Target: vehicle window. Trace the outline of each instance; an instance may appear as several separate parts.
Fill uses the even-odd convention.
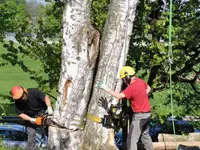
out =
[[[10,140],[15,141],[27,141],[28,137],[26,133],[19,131],[10,131]]]
[[[3,140],[8,140],[9,138],[9,131],[5,130],[0,130],[0,138]]]

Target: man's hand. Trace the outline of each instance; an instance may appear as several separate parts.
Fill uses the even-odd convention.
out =
[[[97,83],[96,87],[99,88],[100,88],[106,91],[109,91],[109,89],[106,84],[105,84],[101,81],[97,82]]]
[[[30,118],[30,120],[29,120],[31,123],[36,124],[36,118]]]
[[[52,116],[51,115],[53,114],[53,110],[52,107],[48,107],[47,110],[48,115]]]
[[[98,106],[103,107],[108,113],[109,109],[109,104],[110,100],[109,102],[106,98],[101,97],[100,99],[99,97]]]
[[[36,118],[32,118],[31,117],[30,122],[37,125],[45,125],[46,117],[40,117],[40,116]]]

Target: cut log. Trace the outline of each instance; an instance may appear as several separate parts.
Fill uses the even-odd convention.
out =
[[[200,147],[200,142],[194,142],[189,141],[185,142],[155,142],[153,143],[154,149],[155,150],[176,150],[176,148],[177,148],[179,144],[187,146],[195,146]]]
[[[200,133],[190,133],[187,135],[176,135],[176,140],[177,142],[190,141],[200,141]],[[173,134],[164,134],[162,133],[158,135],[158,142],[174,142],[174,138],[175,138]]]
[[[158,142],[174,142],[175,137],[176,139],[176,141],[179,142],[188,141],[188,136],[184,135],[180,135],[166,134],[162,134],[162,133],[158,135]]]
[[[200,141],[200,133],[189,133],[188,137],[188,141]]]

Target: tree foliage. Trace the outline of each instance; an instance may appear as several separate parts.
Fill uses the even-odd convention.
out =
[[[136,19],[134,24],[133,31],[132,41],[130,45],[128,64],[134,66],[142,78],[147,77],[148,84],[152,87],[154,92],[153,102],[153,107],[157,115],[166,116],[170,114],[170,104],[171,100],[168,96],[170,71],[169,64],[172,60],[172,70],[171,71],[173,83],[173,96],[176,101],[175,102],[174,107],[176,107],[175,115],[196,114],[195,108],[198,104],[200,88],[199,85],[200,62],[199,35],[199,10],[200,2],[196,0],[190,1],[173,1],[172,28],[172,46],[173,56],[171,61],[168,57],[169,53],[168,48],[168,42],[169,36],[168,32],[169,26],[169,1],[157,0],[153,1],[147,0],[142,0],[139,5]],[[186,102],[187,100],[191,100],[191,104]]]
[[[32,25],[33,21],[30,12],[27,11],[26,1],[22,0],[15,1],[13,0],[1,0],[0,3],[1,13],[0,22],[0,39],[3,40],[6,32],[16,32],[16,39],[21,45],[16,47],[12,41],[3,45],[7,48],[7,54],[2,54],[1,56],[4,60],[8,61],[13,65],[19,65],[23,71],[29,73],[31,79],[36,80],[40,88],[45,89],[50,92],[51,90],[56,89],[59,78],[60,69],[61,43],[62,19],[63,3],[59,1],[55,1],[49,0],[46,5],[39,5],[39,15],[35,15],[36,24]],[[169,73],[168,46],[169,12],[169,2],[161,0],[141,0],[139,6],[138,4],[136,19],[134,23],[133,31],[128,58],[127,64],[135,67],[138,76],[147,79],[148,83],[153,89],[154,93],[165,91],[160,97],[155,96],[153,97],[159,101],[153,108],[157,109],[164,105],[169,105],[170,100],[167,96],[166,90],[169,90]],[[193,107],[186,107],[186,100],[190,99],[194,105],[196,104],[199,99],[199,76],[200,60],[199,45],[200,41],[199,9],[200,3],[198,0],[186,1],[177,0],[173,2],[173,15],[172,46],[173,52],[172,77],[174,85],[174,97],[176,100],[176,106],[181,106],[184,113],[190,113]],[[107,15],[109,0],[93,0],[91,4],[91,21],[94,27],[102,33]],[[24,63],[23,59],[28,57],[37,60],[43,68],[42,70],[35,70],[29,67]],[[166,116],[169,112],[163,112]],[[157,99],[162,97],[162,101]]]
[[[97,0],[93,0],[91,4],[91,20],[92,24],[100,33],[101,34],[102,34],[104,27],[107,16],[109,3],[109,0],[100,0],[102,1]]]
[[[4,46],[7,50],[7,53],[2,54],[1,56],[5,61],[9,61],[13,66],[17,65],[20,66],[23,71],[28,73],[31,79],[35,80],[40,88],[47,92],[49,92],[57,89],[57,85],[59,77],[60,67],[61,43],[60,38],[62,11],[62,3],[49,3],[46,5],[38,5],[40,15],[35,16],[34,20],[37,20],[37,24],[33,24],[33,20],[30,13],[27,13],[27,9],[28,9],[26,5],[22,5],[18,6],[12,1],[13,6],[9,4],[5,3],[0,5],[4,10],[7,10],[7,12],[3,11],[5,15],[1,18],[4,20],[3,25],[1,30],[2,32],[2,39],[5,37],[3,32],[12,32],[16,34],[15,38],[18,43],[20,43],[16,45],[12,40],[8,42],[4,40]],[[34,68],[30,68],[23,60],[26,59],[32,59],[37,60],[42,69],[39,70]],[[17,6],[18,9],[14,8]],[[6,19],[8,20],[6,23]]]
[[[140,2],[138,9],[137,21],[136,19],[133,30],[132,43],[130,46],[130,56],[134,62],[128,61],[135,66],[136,70],[148,70],[149,72],[148,83],[156,90],[163,89],[168,87],[169,77],[169,73],[168,46],[168,42],[169,34],[168,36],[169,22],[169,5],[168,1],[164,1],[160,0],[152,1],[144,0]],[[199,48],[199,34],[197,34],[199,31],[199,24],[197,23],[199,20],[199,12],[198,10],[200,5],[198,1],[175,1],[173,5],[173,19],[172,44],[173,46],[172,75],[173,80],[175,83],[180,82],[189,83],[195,88],[194,83],[199,82],[199,67],[200,63]],[[144,72],[143,76],[146,76],[147,72]],[[198,89],[196,86],[196,93]]]
[[[7,33],[12,32],[13,32],[22,26],[23,22],[27,19],[28,16],[27,15],[24,11],[24,7],[26,3],[26,1],[24,0],[15,1],[13,0],[1,0],[0,3],[0,15],[0,41],[2,42],[3,39]]]

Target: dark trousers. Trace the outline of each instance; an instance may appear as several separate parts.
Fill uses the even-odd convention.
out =
[[[28,136],[27,147],[28,150],[36,150],[36,147],[39,147],[37,146],[36,145],[36,128],[40,127],[38,128],[45,128],[44,131],[45,133],[43,134],[48,135],[48,127],[40,126],[38,126],[29,122],[28,122],[26,126],[27,126],[27,132]],[[37,113],[37,114],[32,117],[36,118],[38,116],[43,116],[45,114],[45,110],[43,110]]]
[[[28,150],[36,150],[36,125],[30,124],[28,125],[27,126],[27,132],[28,136],[27,147]]]

